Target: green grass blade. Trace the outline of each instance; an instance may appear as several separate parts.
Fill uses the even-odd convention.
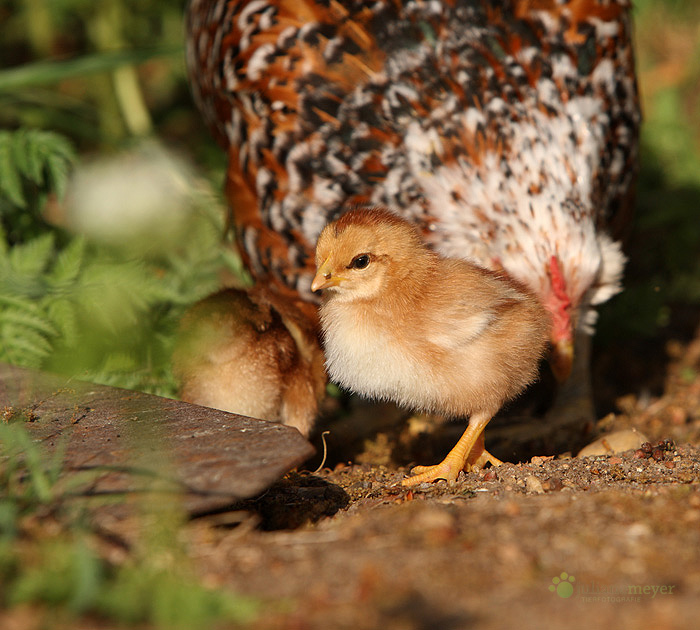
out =
[[[82,56],[74,59],[58,61],[40,61],[0,71],[0,92],[41,85],[53,84],[66,79],[82,78],[90,74],[108,72],[125,65],[137,65],[157,57],[183,55],[183,49],[181,45],[170,45],[151,49],[114,51]]]

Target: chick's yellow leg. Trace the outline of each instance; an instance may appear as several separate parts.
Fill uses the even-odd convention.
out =
[[[484,440],[485,431],[482,431],[471,450],[464,468],[465,472],[470,472],[475,469],[482,469],[488,462],[493,466],[501,465],[503,462],[491,454],[485,449]]]
[[[402,485],[411,486],[425,482],[430,482],[442,479],[449,481],[454,481],[461,470],[470,465],[480,466],[488,462],[497,465],[501,463],[498,459],[489,454],[484,448],[483,441],[483,431],[491,418],[491,414],[476,414],[471,418],[467,428],[457,443],[441,463],[431,466],[419,466],[412,469],[413,476],[403,480]]]

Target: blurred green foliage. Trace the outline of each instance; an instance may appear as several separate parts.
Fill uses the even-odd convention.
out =
[[[183,67],[183,2],[179,0],[0,0],[0,249],[0,361],[41,368],[94,381],[166,395],[176,394],[169,363],[178,320],[189,305],[233,279],[244,279],[239,257],[223,240],[224,212],[220,193],[225,157],[209,138],[191,102]],[[172,497],[156,490],[133,503],[145,533],[121,564],[107,561],[81,495],[94,479],[63,470],[61,448],[50,458],[23,431],[21,413],[6,407],[0,420],[0,613],[16,606],[29,605],[36,613],[34,627],[73,628],[90,619],[102,627],[129,626],[165,628],[231,627],[251,618],[258,605],[231,593],[206,588],[198,582],[179,535],[185,518]]]
[[[184,76],[182,0],[105,0],[98,2],[79,0],[6,0],[0,3],[0,58],[7,69],[0,77],[0,125],[15,127],[41,127],[63,133],[75,141],[81,149],[101,150],[119,145],[131,137],[150,134],[171,134],[184,144],[192,140],[187,125],[199,122],[191,115],[188,90]]]
[[[184,517],[173,500],[158,494],[156,486],[143,505],[149,508],[137,516],[145,535],[135,545],[128,559],[120,564],[106,561],[97,551],[99,537],[90,526],[86,511],[81,513],[79,488],[92,484],[99,471],[63,474],[61,448],[50,458],[29,436],[20,422],[0,423],[0,585],[0,610],[22,604],[40,605],[44,621],[32,627],[73,628],[79,615],[101,620],[98,627],[108,627],[106,621],[157,628],[190,630],[194,628],[225,627],[254,619],[259,605],[255,601],[201,585],[193,575],[193,569],[178,535]]]
[[[176,394],[169,363],[177,323],[186,306],[219,288],[223,277],[240,278],[240,260],[223,242],[223,204],[219,191],[225,157],[206,135],[190,100],[183,67],[183,1],[107,0],[97,3],[80,0],[26,0],[0,3],[0,58],[9,66],[0,70],[0,157],[0,360],[79,376],[91,380],[168,395]],[[81,234],[81,226],[71,222],[71,206],[64,196],[71,168],[89,164],[94,155],[117,161],[121,155],[139,154],[147,138],[158,138],[166,153],[186,153],[185,158],[203,165],[198,174],[191,168],[180,174],[166,162],[166,185],[180,187],[178,202],[186,208],[178,216],[163,207],[152,223],[106,241],[92,234]],[[98,180],[107,195],[122,194],[114,186],[130,187],[130,181],[113,166],[115,183]],[[124,190],[124,205],[134,202]]]
[[[222,271],[240,275],[240,261],[222,242],[223,210],[207,189],[187,189],[188,214],[178,221],[168,213],[157,219],[165,222],[160,239],[145,227],[146,237],[133,232],[125,241],[104,241],[69,232],[47,222],[44,211],[49,192],[61,193],[73,155],[65,139],[49,132],[23,129],[0,133],[0,208],[3,216],[0,225],[0,359],[16,364],[47,369],[100,382],[167,395],[176,393],[168,364],[178,320],[187,306],[218,288]],[[3,140],[8,147],[7,160],[2,160]]]

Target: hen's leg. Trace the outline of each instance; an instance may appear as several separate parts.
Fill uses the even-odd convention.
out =
[[[592,394],[590,367],[590,336],[584,333],[577,333],[575,341],[575,351],[571,373],[568,379],[558,385],[557,392],[550,408],[543,417],[541,415],[490,428],[490,439],[495,440],[503,450],[522,453],[524,448],[527,454],[556,454],[568,451],[574,451],[584,445],[587,434],[595,423],[596,417]]]
[[[580,438],[587,426],[592,424],[596,417],[593,399],[591,381],[591,335],[578,331],[575,338],[575,351],[571,373],[568,379],[560,384],[553,406],[548,412],[542,425],[547,428],[552,440],[560,446],[570,444]]]

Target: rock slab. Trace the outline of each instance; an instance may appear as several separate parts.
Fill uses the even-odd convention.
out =
[[[93,494],[157,491],[183,494],[186,509],[195,513],[220,509],[239,500],[255,496],[314,454],[314,447],[294,428],[143,393],[89,383],[0,363],[0,407],[5,421],[22,421],[33,438],[43,444],[49,454],[63,448],[65,472],[91,471],[95,473],[89,492]]]

